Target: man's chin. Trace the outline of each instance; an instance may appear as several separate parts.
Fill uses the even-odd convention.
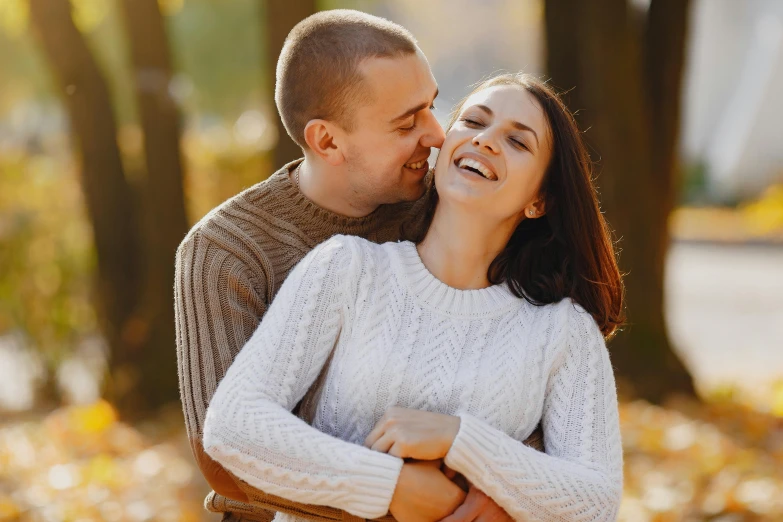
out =
[[[410,202],[414,202],[420,199],[426,192],[426,185],[422,182],[414,184],[407,184],[404,186],[400,186],[394,191],[387,192],[385,198],[383,198],[384,204],[396,204]]]
[[[421,173],[408,169],[404,169],[411,173],[416,173],[416,177],[411,177],[410,174],[404,179],[407,181],[405,191],[408,195],[405,201],[415,201],[423,196],[432,182],[432,177],[428,171]]]
[[[415,182],[408,185],[401,195],[403,196],[402,201],[406,201],[410,202],[418,200],[426,193],[429,183],[430,177],[425,175],[425,176]]]

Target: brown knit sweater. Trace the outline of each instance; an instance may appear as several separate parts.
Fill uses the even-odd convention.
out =
[[[421,210],[423,201],[382,206],[365,218],[348,218],[320,208],[305,197],[290,180],[289,172],[302,160],[296,160],[266,179],[216,207],[192,228],[179,247],[176,258],[175,303],[179,383],[188,434],[196,459],[203,472],[207,466],[201,445],[205,415],[210,399],[238,352],[251,336],[288,273],[314,246],[337,234],[356,235],[377,242],[399,240],[402,221]],[[353,516],[333,508],[303,505],[266,494],[232,475],[234,481],[249,499],[249,503],[236,501],[211,492],[204,501],[209,511],[241,513],[243,520],[268,521],[274,516],[270,509],[321,520],[357,520]]]

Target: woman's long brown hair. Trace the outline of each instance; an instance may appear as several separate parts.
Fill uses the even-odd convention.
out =
[[[536,305],[554,303],[568,297],[583,307],[593,316],[604,336],[610,337],[624,321],[623,286],[609,227],[600,211],[597,193],[593,184],[591,161],[573,116],[557,94],[543,82],[532,76],[520,73],[499,75],[481,83],[455,109],[447,128],[451,129],[468,97],[490,87],[506,85],[515,86],[525,90],[534,96],[544,111],[552,137],[552,156],[541,187],[541,195],[545,200],[546,215],[537,219],[524,219],[515,230],[506,246],[490,265],[487,277],[492,284],[507,283],[513,294]],[[422,241],[430,225],[438,199],[437,193],[433,186],[421,221],[408,230],[410,239],[416,242]]]

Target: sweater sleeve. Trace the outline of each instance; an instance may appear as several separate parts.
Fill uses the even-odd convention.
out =
[[[266,271],[258,255],[254,256],[228,242],[220,242],[208,236],[209,232],[199,231],[188,235],[178,248],[175,263],[174,305],[179,385],[188,437],[192,441],[201,441],[207,407],[219,383],[243,345],[248,341],[267,309],[267,290]]]
[[[336,507],[363,518],[377,518],[387,513],[402,465],[402,460],[322,433],[292,414],[291,410],[306,393],[323,368],[337,342],[349,308],[352,283],[360,274],[361,256],[355,238],[337,236],[313,250],[298,264],[285,281],[266,315],[221,382],[207,410],[204,432],[204,447],[209,455],[234,474],[254,487],[295,502]]]
[[[569,316],[564,349],[549,375],[542,416],[546,453],[535,451],[505,433],[470,415],[461,415],[460,429],[445,459],[446,464],[463,475],[500,505],[517,520],[536,521],[613,521],[617,517],[622,494],[622,451],[615,381],[602,334],[589,314],[568,300]]]

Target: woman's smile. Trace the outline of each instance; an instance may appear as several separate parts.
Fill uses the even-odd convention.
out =
[[[490,161],[478,154],[474,153],[464,153],[455,159],[454,165],[469,176],[473,176],[477,175],[483,179],[491,181],[497,181],[498,177]]]

